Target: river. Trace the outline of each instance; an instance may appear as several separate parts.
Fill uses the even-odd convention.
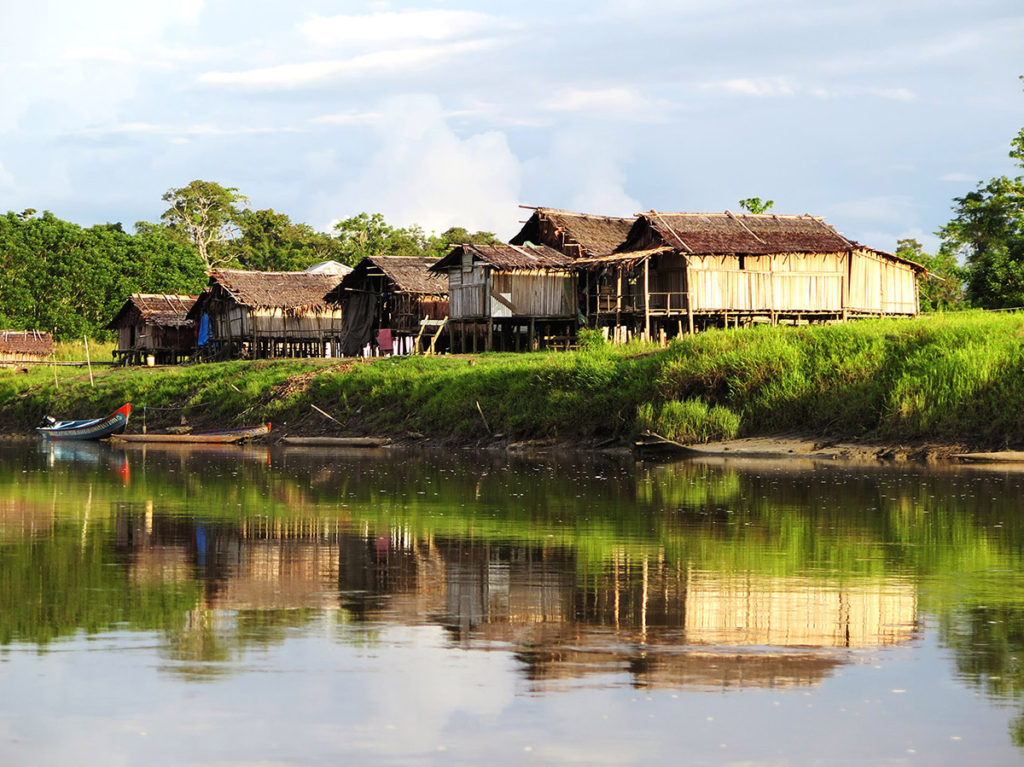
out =
[[[885,467],[792,461],[643,463],[617,456],[519,457],[465,450],[434,453],[245,447],[113,449],[105,445],[22,443],[0,446],[0,764],[9,765],[654,765],[906,765],[1019,764],[1024,756],[1024,518],[1020,512],[1024,472],[963,467]]]

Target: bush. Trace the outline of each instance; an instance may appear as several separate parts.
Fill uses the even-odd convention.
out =
[[[640,431],[649,431],[671,440],[685,444],[692,443],[701,443],[717,440],[734,438],[738,435],[740,426],[740,416],[724,407],[718,406],[711,406],[700,400],[691,399],[683,401],[669,401],[657,408],[652,403],[644,403],[638,409],[637,426]]]

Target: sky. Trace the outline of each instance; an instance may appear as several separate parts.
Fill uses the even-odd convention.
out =
[[[256,209],[270,208],[322,230],[361,212],[381,212],[393,226],[419,225],[431,233],[457,225],[511,237],[528,214],[520,204],[623,216],[645,211],[737,211],[739,199],[755,196],[775,200],[773,212],[818,214],[853,240],[890,251],[900,238],[915,237],[933,251],[936,230],[951,219],[953,200],[989,177],[1020,172],[1006,155],[1024,120],[1024,4],[1017,0],[660,0],[385,2],[281,0],[0,0],[0,211],[46,210],[82,225],[159,220],[165,191],[199,178],[238,188]]]

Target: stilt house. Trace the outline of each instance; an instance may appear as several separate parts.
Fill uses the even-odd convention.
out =
[[[430,269],[448,276],[450,300],[449,325],[452,350],[461,352],[494,349],[515,350],[568,344],[575,333],[577,322],[577,278],[572,259],[549,247],[505,245],[491,246],[464,244],[456,246]]]
[[[439,259],[413,256],[372,256],[363,259],[326,297],[327,304],[341,307],[343,317],[340,346],[343,356],[357,356],[369,344],[375,345],[381,353],[417,353],[423,338],[429,344],[440,331],[449,311],[448,282],[445,276],[429,270]]]
[[[24,362],[43,361],[52,354],[54,346],[53,339],[50,333],[35,331],[0,330],[0,365],[9,364],[16,364]]]
[[[187,315],[197,324],[197,349],[203,359],[290,357],[326,357],[331,351],[331,340],[340,337],[342,314],[341,307],[325,302],[325,296],[341,283],[342,275],[301,272],[260,272],[218,268],[211,272],[209,284]]]
[[[538,207],[533,212],[519,233],[509,241],[513,245],[537,244],[550,247],[573,259],[604,255],[615,251],[626,239],[632,228],[635,218],[608,217],[548,208]]]
[[[918,312],[918,280],[927,270],[913,262],[848,240],[819,218],[808,215],[660,213],[653,211],[638,216],[627,238],[613,253],[580,260],[579,266],[588,271],[585,290],[588,320],[592,326],[610,328],[619,340],[630,334],[671,336],[705,327],[721,327],[733,324],[830,321],[869,316],[915,316]]]
[[[157,364],[177,364],[191,355],[195,345],[195,335],[192,321],[186,316],[196,301],[197,296],[166,294],[132,294],[105,328],[118,331],[117,348],[112,352],[116,362],[123,365],[144,364],[151,355]]]

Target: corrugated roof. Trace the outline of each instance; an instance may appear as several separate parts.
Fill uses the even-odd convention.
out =
[[[315,309],[326,309],[325,296],[342,281],[341,275],[300,272],[264,272],[227,269],[217,269],[210,272],[211,285],[218,284],[239,304],[254,308]]]
[[[664,245],[692,254],[759,254],[813,252],[819,253],[848,251],[859,246],[844,237],[821,219],[810,215],[789,216],[767,214],[699,213],[664,213],[652,210],[639,216],[628,238],[617,250],[621,252]]]
[[[186,316],[196,301],[198,296],[170,294],[132,294],[115,316],[105,327],[109,329],[116,329],[130,312],[136,311],[144,324],[167,327],[187,327],[191,322]]]
[[[538,207],[517,235],[510,240],[510,244],[522,245],[528,242],[546,245],[574,258],[596,256],[612,252],[625,241],[635,221],[634,217],[627,218],[603,216],[542,207]]]
[[[542,269],[553,269],[562,270],[571,268],[574,260],[553,249],[544,245],[536,246],[497,245],[492,246],[464,244],[454,246],[448,254],[431,268],[435,272],[443,271],[451,266],[460,264],[464,253],[469,253],[475,258],[503,271],[528,271]]]
[[[53,338],[49,332],[29,331],[0,330],[0,353],[46,356],[53,352]]]
[[[339,286],[326,298],[330,301],[339,300],[341,291],[359,286],[373,270],[378,270],[386,276],[400,292],[440,296],[448,294],[448,282],[445,275],[430,271],[430,267],[438,263],[439,259],[429,257],[382,255],[367,257],[360,261],[352,272],[344,278]]]

